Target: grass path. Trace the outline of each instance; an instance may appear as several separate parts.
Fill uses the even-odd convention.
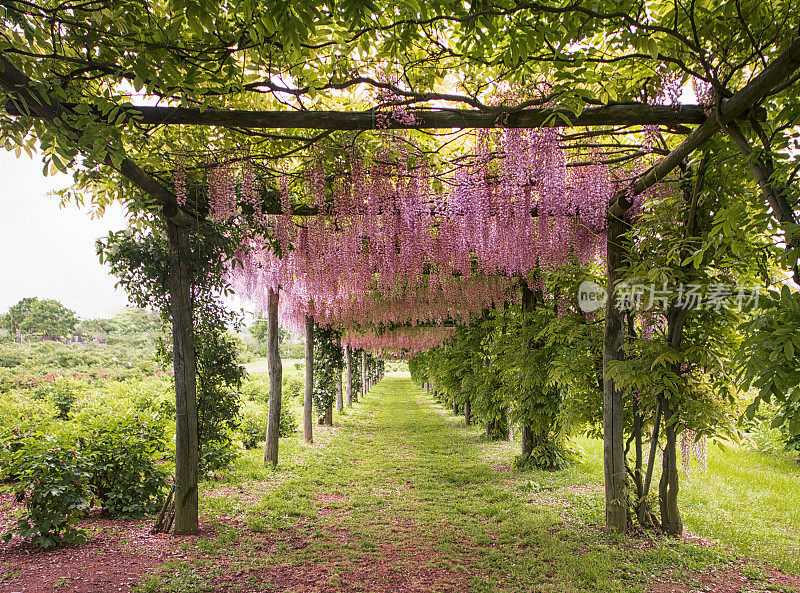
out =
[[[687,591],[700,583],[721,591],[789,590],[794,582],[765,571],[749,573],[722,549],[693,542],[613,537],[598,527],[602,521],[602,498],[595,483],[571,483],[558,488],[558,498],[542,482],[551,478],[511,471],[509,443],[485,443],[478,427],[467,427],[413,386],[407,378],[389,376],[361,403],[339,418],[339,427],[317,431],[314,444],[308,446],[299,439],[282,439],[281,464],[275,472],[262,469],[259,450],[242,457],[235,471],[221,481],[204,484],[201,494],[205,528],[200,537],[185,540],[182,558],[172,559],[142,581],[138,591],[294,591],[298,592],[377,591],[419,592],[426,591]],[[720,579],[738,582],[747,588],[724,588]]]

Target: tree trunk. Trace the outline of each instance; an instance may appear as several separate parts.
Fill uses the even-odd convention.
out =
[[[452,400],[453,408],[452,410],[454,415],[458,415],[459,413],[459,408],[457,400],[453,396],[453,402]]]
[[[191,301],[191,274],[187,257],[189,247],[188,229],[168,221],[167,226],[170,249],[169,283],[173,333],[173,356],[176,415],[175,488],[175,535],[198,534],[198,427],[196,381],[196,364]]]
[[[635,442],[635,468],[633,473],[633,477],[636,488],[637,498],[635,508],[637,517],[639,522],[642,527],[652,527],[652,522],[650,519],[650,511],[646,496],[644,476],[643,432],[644,428],[644,416],[639,407],[639,402],[634,399],[632,412],[633,414],[633,431]]]
[[[353,403],[353,394],[352,373],[353,369],[352,358],[352,349],[348,344],[345,348],[346,376],[346,404],[349,408]]]
[[[313,316],[307,316],[305,322],[305,382],[304,405],[304,435],[306,442],[313,443],[313,401],[314,377],[314,320]]]
[[[607,265],[608,279],[606,313],[603,344],[604,412],[603,420],[605,497],[606,521],[607,528],[625,533],[628,523],[628,508],[625,488],[626,480],[626,469],[624,456],[623,413],[623,399],[621,393],[607,376],[608,361],[623,359],[622,345],[624,335],[622,313],[616,305],[614,290],[619,278],[619,269],[625,256],[626,248],[623,235],[627,225],[622,219],[609,215],[607,235]]]
[[[662,463],[662,474],[659,486],[659,498],[662,527],[667,534],[678,536],[684,531],[677,503],[679,486],[679,479],[677,461],[677,435],[675,424],[671,420],[675,413],[663,398],[661,404],[664,411],[664,422],[665,444]]]
[[[281,410],[282,404],[282,364],[279,352],[279,337],[278,314],[279,292],[270,288],[267,297],[267,322],[268,326],[267,335],[267,349],[269,384],[268,418],[264,459],[266,465],[271,464],[274,468],[278,463],[278,454]]]
[[[521,456],[525,458],[529,457],[533,451],[534,447],[534,434],[532,429],[527,425],[522,425],[521,430]]]
[[[683,527],[678,506],[679,478],[677,463],[677,440],[678,432],[676,424],[678,409],[671,405],[667,396],[661,393],[658,400],[659,409],[663,412],[665,442],[662,463],[662,474],[659,486],[659,502],[661,514],[662,529],[670,535],[682,535]],[[699,198],[704,186],[704,177],[707,165],[707,158],[703,158],[697,167],[691,192],[686,195],[689,208],[684,230],[684,238],[688,238],[696,235],[696,217]],[[688,315],[688,309],[684,303],[682,307],[672,306],[667,312],[667,342],[676,351],[681,351],[683,333]],[[679,365],[672,365],[673,372],[680,375],[682,371]],[[690,252],[687,245],[682,250],[682,257],[687,258]]]
[[[465,425],[470,427],[471,423],[471,403],[469,399],[465,400],[464,409]]]
[[[341,412],[344,406],[343,395],[342,370],[341,367],[336,369],[337,377],[337,386],[336,405],[337,411]]]

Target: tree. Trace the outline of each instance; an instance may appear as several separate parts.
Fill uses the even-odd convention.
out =
[[[63,306],[60,302],[50,299],[40,301],[36,300],[31,304],[30,308],[19,326],[21,332],[54,339],[66,337],[73,334],[78,323],[78,319],[73,311]]]
[[[86,338],[93,339],[106,339],[117,327],[114,321],[115,320],[98,318],[99,319],[94,319],[83,321],[78,325],[75,331],[76,335]]]
[[[268,325],[265,319],[258,318],[249,326],[248,330],[259,346],[259,350],[262,354],[266,354],[267,334]],[[283,345],[291,336],[283,327],[279,327],[278,336],[279,345]]]
[[[19,330],[22,323],[30,311],[32,306],[39,301],[37,297],[25,297],[16,304],[10,307],[3,320],[5,328],[13,335]]]

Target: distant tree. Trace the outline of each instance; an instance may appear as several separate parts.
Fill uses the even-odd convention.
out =
[[[253,338],[257,341],[261,349],[265,348],[267,340],[267,326],[266,319],[256,319],[248,329]],[[279,327],[278,335],[279,345],[283,344],[290,338],[290,334],[283,328]]]
[[[159,314],[140,308],[128,308],[115,315],[112,321],[115,326],[113,332],[124,335],[155,333],[161,333],[164,327],[164,323]]]
[[[112,319],[97,318],[80,322],[76,328],[75,333],[80,336],[91,339],[104,339],[118,327]]]
[[[73,334],[78,323],[78,319],[73,311],[63,306],[60,302],[50,299],[40,301],[35,300],[19,327],[22,332],[35,335],[56,338],[68,336]]]
[[[3,325],[11,334],[15,334],[30,311],[32,306],[39,301],[37,297],[25,297],[18,302],[17,304],[10,307],[8,312],[3,319]]]

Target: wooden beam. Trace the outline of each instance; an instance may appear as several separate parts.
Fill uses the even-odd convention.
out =
[[[472,110],[439,108],[409,110],[414,122],[388,119],[386,112],[372,111],[262,111],[206,109],[160,106],[120,106],[130,121],[151,125],[191,125],[257,129],[369,130],[381,128],[400,129],[447,129],[470,128],[519,128],[636,125],[658,125],[673,126],[702,123],[708,119],[702,105],[661,106],[638,103],[622,103],[586,108],[578,115],[567,109],[539,108],[493,110],[489,112]]]
[[[279,335],[278,314],[279,292],[269,287],[267,297],[267,347],[269,386],[268,409],[268,416],[264,460],[266,465],[278,466],[278,453],[280,426],[280,419],[282,403],[282,364],[279,351]]]
[[[198,424],[196,390],[196,365],[191,300],[191,274],[187,257],[188,249],[188,229],[169,221],[167,225],[170,248],[169,283],[173,336],[173,356],[176,416],[175,489],[175,514],[174,527],[176,535],[198,534]]]
[[[0,87],[12,98],[5,106],[6,111],[12,115],[26,115],[50,121],[63,121],[64,117],[76,116],[70,109],[48,96],[41,96],[41,90],[36,88],[28,77],[18,69],[0,51]],[[118,171],[132,183],[162,205],[164,218],[180,226],[187,226],[195,220],[179,207],[176,196],[157,180],[128,158],[124,157],[118,165],[113,162],[110,156],[106,156],[104,164]],[[76,145],[80,146],[80,141],[83,131],[65,125],[65,129],[76,136]]]

